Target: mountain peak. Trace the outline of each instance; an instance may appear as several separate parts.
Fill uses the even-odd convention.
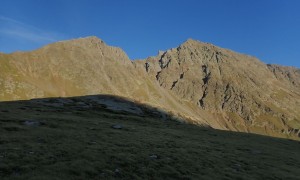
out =
[[[88,40],[89,41],[94,40],[95,41],[99,41],[103,42],[103,40],[102,40],[96,36],[86,36],[88,37],[83,37],[78,39],[84,40]]]
[[[209,43],[201,42],[201,41],[190,38],[188,39],[179,46],[192,47],[202,46],[209,45],[213,45]]]
[[[184,42],[187,43],[199,43],[200,41],[190,38],[189,38]]]
[[[69,40],[65,41],[61,41],[64,42],[78,42],[93,43],[98,43],[102,44],[105,42],[99,38],[95,36],[88,36],[86,37],[82,37]]]
[[[201,43],[200,41],[190,38],[189,38],[184,42],[183,41],[182,45],[191,45]]]

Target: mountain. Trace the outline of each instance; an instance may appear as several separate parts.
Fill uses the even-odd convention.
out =
[[[208,111],[215,115],[223,128],[227,128],[233,130],[274,135],[279,133],[290,134],[299,134],[300,116],[300,70],[295,68],[275,65],[267,65],[253,57],[241,54],[209,44],[192,40],[188,40],[177,48],[172,49],[162,53],[156,57],[151,57],[144,61],[147,66],[146,71],[160,83],[161,87],[172,92],[182,99],[193,103],[201,109]]]
[[[18,52],[10,54],[0,54],[0,100],[5,101],[49,97],[65,97],[100,94],[107,94],[120,96],[132,99],[137,102],[151,105],[172,114],[175,118],[195,124],[226,130],[255,133],[272,136],[299,139],[300,135],[300,69],[275,65],[267,65],[253,57],[241,54],[209,44],[189,39],[178,47],[162,52],[156,56],[141,60],[131,61],[123,50],[119,48],[106,45],[103,41],[95,37],[88,37],[73,40],[58,42],[30,52]]]

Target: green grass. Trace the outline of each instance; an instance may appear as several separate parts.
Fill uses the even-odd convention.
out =
[[[75,108],[72,104],[57,108],[29,101],[21,101],[17,102],[0,102],[0,179],[126,179],[300,179],[300,142],[291,140],[274,138],[251,134],[222,131],[182,123],[172,120],[161,120],[157,114],[153,113],[154,109],[143,107],[145,115],[137,115],[124,112],[114,112],[102,106],[94,106],[88,109]],[[25,125],[24,122],[29,120],[40,123],[33,126]],[[110,127],[116,124],[120,124],[124,127],[118,130]]]

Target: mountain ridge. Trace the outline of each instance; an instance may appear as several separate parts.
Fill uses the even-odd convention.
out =
[[[98,40],[102,43],[106,45],[105,41],[98,37],[91,35],[93,36],[80,37],[67,40],[62,40],[48,44],[36,49],[23,51],[24,50],[19,50],[9,53],[1,52],[0,50],[0,54],[5,55],[11,55],[17,53],[29,53],[35,51],[36,51],[45,47],[56,44],[57,43],[64,43],[77,41],[91,39]],[[206,42],[191,38],[188,38],[176,47],[170,49],[174,49],[179,47],[187,43],[193,42],[202,44],[211,45],[211,46],[226,50],[243,55],[251,57],[258,59],[257,57],[244,53],[239,52],[232,49],[221,47],[208,42]],[[267,65],[272,65],[286,67],[294,68],[300,71],[300,67],[296,67],[296,66],[273,63],[268,63],[262,62]],[[113,46],[109,45],[111,47],[118,48],[122,50],[131,61],[136,61],[143,60],[145,59],[141,58],[130,59],[128,55],[122,48],[122,47],[117,46]],[[150,57],[154,57],[160,54],[161,53],[165,52],[165,50],[158,50],[158,51],[157,55],[148,56],[146,59]]]
[[[127,54],[121,48],[109,46],[102,40],[94,36],[90,37],[57,42],[29,52],[20,52],[8,54],[0,54],[0,90],[0,100],[12,100],[62,96],[62,97],[99,94],[110,94],[122,96],[153,105],[172,112],[176,116],[180,116],[192,123],[209,125],[214,128],[256,133],[282,137],[299,138],[300,121],[298,105],[300,105],[300,94],[299,90],[300,80],[299,69],[295,68],[265,64],[254,57],[242,54],[207,43],[189,39],[177,47],[159,53],[144,60],[130,60]]]

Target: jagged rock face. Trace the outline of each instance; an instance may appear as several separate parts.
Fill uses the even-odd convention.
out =
[[[208,125],[214,128],[256,133],[284,137],[295,138],[300,135],[300,76],[299,69],[274,65],[267,65],[253,57],[241,54],[209,44],[191,40],[187,41],[178,47],[160,53],[155,57],[150,57],[145,60],[130,61],[125,52],[119,48],[107,46],[103,41],[95,37],[88,37],[79,39],[54,43],[32,52],[19,52],[11,54],[0,54],[0,100],[13,100],[60,96],[65,97],[98,94],[112,94],[131,98],[137,101],[150,104],[168,111],[177,116],[182,117],[193,123]]]
[[[201,43],[193,40],[189,40],[177,48],[174,48],[154,58],[149,58],[145,61],[149,75],[156,78],[159,83],[163,88],[168,89],[183,99],[197,104],[200,108],[211,112],[218,113],[223,117],[224,121],[219,122],[225,126],[240,131],[247,131],[260,133],[264,128],[268,129],[270,134],[283,132],[299,134],[300,114],[299,70],[291,68],[276,66],[268,66],[253,57],[240,54],[205,43]]]

